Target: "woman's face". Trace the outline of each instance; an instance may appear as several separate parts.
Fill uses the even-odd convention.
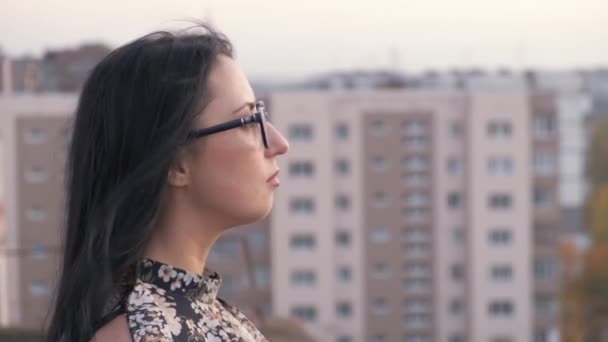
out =
[[[229,226],[250,223],[260,219],[267,215],[272,207],[274,190],[278,187],[278,177],[272,177],[278,172],[277,157],[288,152],[288,141],[267,121],[266,126],[269,148],[265,148],[262,139],[259,124],[255,123],[203,137],[195,141],[187,163],[190,173],[189,197],[196,209],[204,215],[212,215]],[[196,120],[194,129],[208,127],[254,113],[255,109],[252,105],[256,100],[252,89],[242,70],[233,59],[220,55],[210,72],[207,88],[211,95],[211,100],[203,112]]]

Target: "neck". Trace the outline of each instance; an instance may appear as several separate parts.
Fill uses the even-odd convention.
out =
[[[154,228],[154,232],[146,248],[145,257],[175,266],[184,270],[198,274],[203,274],[209,252],[215,242],[220,236],[223,230],[219,225],[210,224],[214,220],[206,219],[196,210],[188,206],[179,206],[173,201],[167,201],[168,204],[161,214]]]

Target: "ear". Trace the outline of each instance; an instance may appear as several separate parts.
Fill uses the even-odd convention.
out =
[[[185,153],[178,153],[176,160],[172,164],[169,170],[168,177],[168,182],[170,186],[179,187],[183,187],[189,185],[191,181],[191,170],[188,159]]]

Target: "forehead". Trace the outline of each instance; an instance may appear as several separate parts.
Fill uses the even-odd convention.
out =
[[[236,109],[242,106],[247,102],[253,102],[255,98],[249,82],[241,68],[233,59],[226,56],[220,55],[210,71],[207,86],[211,96],[207,109],[213,109],[212,113],[218,113],[214,115],[230,115]]]

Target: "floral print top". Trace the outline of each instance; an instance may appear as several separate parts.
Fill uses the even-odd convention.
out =
[[[248,342],[268,341],[249,320],[238,310],[216,296],[221,286],[221,277],[216,273],[201,275],[193,273],[150,259],[143,259],[140,265],[139,275],[126,303],[128,324],[134,342],[167,341],[177,341],[192,342],[196,341],[217,342],[231,341]]]

